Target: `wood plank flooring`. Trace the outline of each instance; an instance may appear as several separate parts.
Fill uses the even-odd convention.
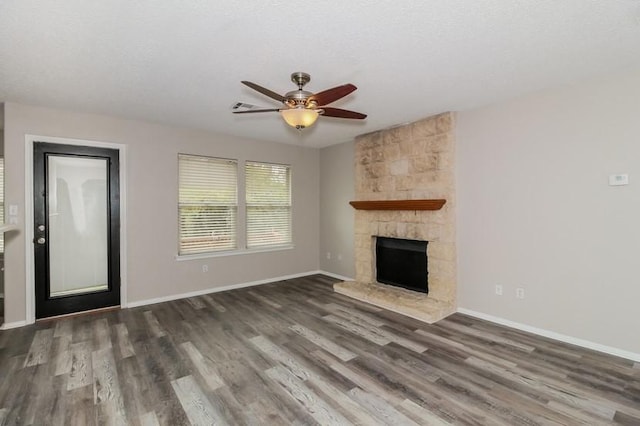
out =
[[[431,326],[332,292],[333,278],[315,276],[131,309],[42,322],[28,327],[0,332],[0,425],[287,425],[539,425],[640,425],[640,364],[568,345],[457,314]]]

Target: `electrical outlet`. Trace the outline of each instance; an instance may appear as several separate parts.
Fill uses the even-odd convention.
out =
[[[503,286],[498,284],[496,285],[495,286],[495,294],[501,296],[503,295]]]
[[[516,298],[520,299],[524,299],[525,297],[524,288],[517,288],[516,291]]]
[[[332,253],[328,252],[326,254],[326,259],[329,260],[331,259],[331,254]]]
[[[202,268],[202,272],[204,273],[208,272],[209,268],[208,269],[208,265],[203,265]]]

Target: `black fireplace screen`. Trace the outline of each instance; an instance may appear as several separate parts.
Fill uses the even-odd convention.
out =
[[[400,239],[381,237],[376,237],[376,277],[378,282],[397,286],[424,293],[428,293],[428,274],[427,241],[423,241]]]

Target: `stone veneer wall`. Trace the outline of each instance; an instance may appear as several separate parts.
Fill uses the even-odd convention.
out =
[[[455,177],[455,158],[454,113],[445,113],[405,125],[356,137],[355,156],[356,200],[447,199],[443,209],[436,211],[356,211],[355,222],[355,245],[356,281],[362,283],[375,283],[374,236],[424,240],[428,241],[429,297],[455,306],[456,292]]]

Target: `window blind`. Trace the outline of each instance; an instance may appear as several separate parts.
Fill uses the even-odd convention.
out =
[[[245,166],[247,233],[247,247],[250,248],[288,244],[292,243],[291,218],[291,171],[289,165],[283,165],[253,162],[246,162]]]
[[[236,245],[237,197],[237,161],[233,160],[191,155],[179,154],[179,254],[192,254],[235,249]]]

